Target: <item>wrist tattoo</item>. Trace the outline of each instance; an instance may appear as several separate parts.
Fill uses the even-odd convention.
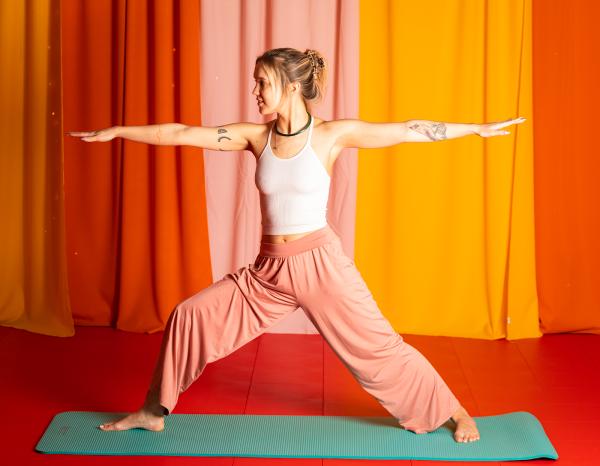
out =
[[[433,123],[415,123],[409,126],[409,128],[424,135],[433,141],[437,141],[447,139],[446,132],[446,127],[445,123],[431,122]]]

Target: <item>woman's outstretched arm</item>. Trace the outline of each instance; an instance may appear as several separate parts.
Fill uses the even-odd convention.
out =
[[[158,145],[188,145],[213,150],[231,151],[248,149],[251,140],[261,129],[262,125],[251,123],[236,123],[215,127],[208,127],[190,126],[178,123],[161,124],[141,126],[116,126],[95,131],[75,132],[68,132],[70,136],[78,137],[87,142],[106,142],[118,137],[144,143]]]
[[[405,142],[431,142],[462,137],[473,133],[483,137],[503,135],[509,134],[509,131],[501,129],[507,126],[524,122],[524,117],[499,122],[483,124],[472,124],[452,123],[423,120],[412,120],[395,123],[373,123],[360,120],[339,120],[335,122],[338,135],[338,142],[343,147],[374,148],[386,147]]]

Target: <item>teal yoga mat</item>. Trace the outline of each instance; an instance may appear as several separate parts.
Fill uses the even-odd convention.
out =
[[[465,460],[482,461],[523,460],[537,458],[557,459],[558,455],[535,416],[526,412],[520,412],[476,418],[482,439],[471,443],[457,443],[453,440],[451,428],[445,426],[426,434],[417,434],[401,429],[393,417],[297,416],[271,415],[228,415],[172,414],[165,418],[165,431],[151,432],[140,429],[118,432],[104,432],[96,427],[100,424],[121,418],[124,413],[80,412],[63,412],[55,416],[36,447],[36,451],[55,454],[110,455],[211,456],[304,458],[391,459]]]

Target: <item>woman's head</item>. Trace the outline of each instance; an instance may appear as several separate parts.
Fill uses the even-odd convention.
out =
[[[309,109],[311,104],[319,101],[323,98],[326,76],[326,70],[325,61],[319,52],[308,49],[304,52],[291,48],[279,48],[268,50],[256,59],[254,77],[257,82],[253,92],[259,103],[259,111],[263,114],[268,114],[276,112],[291,99],[300,98]]]

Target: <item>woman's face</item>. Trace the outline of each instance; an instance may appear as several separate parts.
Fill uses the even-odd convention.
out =
[[[253,76],[254,76],[255,84],[252,94],[256,97],[259,113],[266,115],[274,113],[277,111],[276,109],[280,102],[281,92],[277,89],[275,87],[273,83],[262,66],[258,65],[255,68]]]

